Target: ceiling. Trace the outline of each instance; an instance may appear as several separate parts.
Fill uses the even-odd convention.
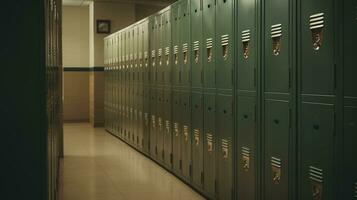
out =
[[[89,3],[93,1],[98,2],[105,2],[116,3],[114,2],[121,3],[130,3],[143,4],[152,5],[165,6],[170,4],[176,0],[63,0],[63,5],[72,6],[84,6],[89,5]]]

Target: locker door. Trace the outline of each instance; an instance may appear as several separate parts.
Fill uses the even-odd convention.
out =
[[[266,12],[265,17],[265,47],[265,91],[268,92],[275,92],[288,93],[290,85],[289,83],[290,63],[289,56],[290,58],[290,41],[291,35],[289,23],[289,7],[290,3],[287,1],[282,2],[278,0],[274,0],[268,2],[265,7]]]
[[[215,94],[205,93],[204,96],[204,159],[203,157],[204,163],[203,168],[204,174],[204,189],[209,197],[214,198],[216,191],[216,156],[217,148],[216,122],[216,103],[216,98]]]
[[[302,94],[324,94],[329,95],[334,94],[335,81],[334,78],[334,65],[335,61],[334,56],[334,36],[335,32],[334,27],[334,0],[321,0],[311,1],[305,0],[301,2],[301,14],[300,18],[301,22],[301,28],[300,32],[301,36],[301,52],[302,60],[301,62]]]
[[[182,85],[188,87],[190,86],[191,74],[191,64],[190,59],[191,61],[190,52],[191,47],[190,34],[190,5],[189,0],[181,0],[180,5],[179,16],[180,20],[181,42],[180,40],[181,47],[182,53],[181,51],[180,64],[182,65],[181,78]]]
[[[164,120],[164,132],[163,130],[164,138],[164,163],[167,167],[171,168],[172,158],[171,159],[172,153],[172,111],[171,113],[172,106],[171,101],[172,103],[171,90],[170,88],[166,88],[164,92],[164,107],[163,107],[165,115]]]
[[[179,60],[180,55],[179,53],[181,48],[180,45],[180,30],[181,30],[179,26],[179,10],[178,3],[174,4],[173,4],[171,8],[172,22],[172,49],[173,53],[172,70],[172,82],[173,86],[178,86],[180,83],[180,65]]]
[[[130,64],[129,58],[130,54],[130,30],[128,29],[126,29],[125,34],[125,53],[126,59],[125,57],[126,62],[125,73],[125,111],[126,118],[125,119],[125,141],[129,142],[130,136],[130,103],[130,68],[129,70]]]
[[[242,96],[238,98],[237,107],[237,156],[237,168],[238,180],[237,184],[238,192],[238,199],[256,199],[256,182],[257,178],[256,173],[257,153],[256,149],[257,147],[256,143],[257,139],[256,128],[256,102],[255,97],[248,97]]]
[[[357,31],[356,27],[357,21],[356,17],[357,13],[356,9],[357,5],[357,1],[349,0],[344,2],[344,30],[343,41],[344,49],[343,53],[344,57],[344,95],[347,97],[357,97],[357,91],[355,87],[357,84],[357,79],[355,78],[357,73],[355,54],[355,45],[357,42],[357,37],[356,39]]]
[[[182,125],[181,127],[182,131],[181,144],[182,168],[181,166],[183,176],[188,180],[190,180],[191,176],[191,111],[190,92],[188,91],[181,91],[180,95],[181,99],[181,121]]]
[[[149,145],[151,136],[150,135],[150,109],[151,101],[150,90],[149,86],[145,85],[144,86],[144,97],[143,108],[144,112],[143,116],[144,120],[144,127],[143,140],[144,140],[143,144],[143,148],[145,153],[149,153]]]
[[[215,54],[216,56],[215,50],[215,46],[216,42],[215,35],[215,0],[206,0],[204,1],[203,2],[203,38],[202,42],[203,54],[203,70],[204,86],[207,88],[215,88],[216,81]]]
[[[289,199],[289,187],[289,175],[290,171],[289,166],[289,161],[292,160],[289,156],[289,145],[291,140],[289,104],[289,101],[273,100],[266,100],[265,125],[265,189],[266,193],[265,194],[266,199]]]
[[[181,174],[181,120],[180,111],[181,109],[180,94],[177,90],[173,90],[173,97],[172,95],[173,101],[173,114],[172,112],[173,120],[172,118],[173,124],[173,170],[175,174]]]
[[[203,83],[203,78],[202,57],[203,54],[202,49],[202,4],[201,6],[202,1],[200,0],[192,0],[191,3],[191,41],[192,49],[190,55],[193,57],[191,58],[192,64],[192,87],[195,88],[201,88]]]
[[[163,162],[164,152],[164,129],[164,91],[162,88],[158,88],[160,89],[157,89],[157,132],[156,130],[157,136],[156,144],[157,146],[157,159],[161,162]]]
[[[333,147],[335,127],[334,126],[335,122],[334,117],[334,105],[328,104],[302,103],[301,124],[301,142],[300,146],[301,156],[300,170],[301,172],[300,176],[301,180],[301,200],[312,199],[310,200],[321,199],[328,200],[333,199],[332,187],[334,180],[332,165],[333,167],[334,160],[331,156],[333,153]]]
[[[344,157],[343,170],[343,187],[342,194],[344,194],[343,199],[352,199],[357,198],[357,175],[356,171],[357,167],[357,163],[355,157],[357,153],[356,143],[357,139],[357,107],[346,106],[344,110],[344,142],[343,153]]]
[[[219,67],[216,72],[217,84],[217,88],[226,89],[231,89],[233,85],[233,53],[233,9],[234,7],[233,0],[217,0],[216,11],[216,66]]]
[[[150,102],[150,143],[149,147],[151,156],[153,158],[155,158],[157,154],[157,148],[156,144],[157,136],[157,114],[156,110],[157,106],[157,90],[152,88],[150,90],[150,97],[151,95]]]
[[[192,139],[191,137],[192,145],[192,179],[194,186],[195,186],[202,189],[203,181],[203,144],[204,140],[203,135],[203,124],[204,120],[203,109],[203,94],[200,92],[192,92]]]
[[[237,85],[238,89],[243,90],[247,90],[252,91],[256,90],[256,81],[257,59],[257,36],[258,32],[257,28],[256,19],[258,15],[256,3],[252,1],[248,0],[238,0],[238,26],[237,39],[238,37],[237,46],[237,53],[238,57],[237,72],[238,77],[237,80]]]
[[[233,99],[231,95],[221,94],[217,94],[216,108],[217,122],[218,145],[218,152],[217,156],[218,166],[218,199],[223,200],[228,200],[232,199],[233,190],[232,186],[233,178],[233,142],[233,111],[232,109]]]
[[[162,14],[157,14],[156,17],[157,28],[156,33],[156,41],[157,57],[157,67],[156,80],[159,85],[161,85],[164,83],[163,76],[163,59],[164,55],[163,48],[164,39],[163,30],[164,29],[163,25],[164,15]]]
[[[172,66],[171,49],[171,12],[169,9],[165,14],[165,43],[164,47],[165,47],[164,70],[164,83],[167,87],[168,86],[171,84],[171,70]]]

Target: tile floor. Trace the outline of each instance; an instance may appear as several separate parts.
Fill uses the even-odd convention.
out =
[[[168,172],[153,162],[113,136],[105,132],[104,128],[93,128],[88,124],[65,124],[64,129],[65,159],[62,161],[60,199],[63,200],[199,200],[205,199]]]

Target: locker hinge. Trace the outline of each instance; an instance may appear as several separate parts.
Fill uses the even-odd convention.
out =
[[[217,75],[217,70],[215,70],[214,75],[214,79],[215,85],[217,81],[216,82],[217,78],[216,79]]]
[[[205,183],[204,182],[204,172],[201,172],[201,184]]]
[[[215,6],[217,4],[217,0],[215,0],[214,2]]]
[[[289,128],[291,129],[292,128],[291,124],[292,120],[292,111],[290,107],[289,109]]]
[[[336,81],[337,77],[337,73],[336,75],[337,71],[337,65],[335,62],[334,67],[334,88],[336,92],[337,86],[337,79]]]
[[[214,188],[216,194],[218,191],[218,184],[216,178],[214,182]]]
[[[288,70],[288,78],[289,76],[288,81],[288,87],[290,90],[291,86],[291,67],[289,67]]]
[[[170,163],[173,164],[173,155],[174,154],[170,153]]]
[[[258,121],[257,120],[257,107],[255,103],[254,105],[254,122]]]
[[[336,112],[333,112],[333,117],[332,115],[333,119],[333,135],[336,136]]]
[[[257,70],[255,66],[254,69],[254,75],[253,73],[254,77],[254,87],[258,86],[257,85]]]
[[[189,176],[192,177],[192,164],[190,164],[189,167]]]

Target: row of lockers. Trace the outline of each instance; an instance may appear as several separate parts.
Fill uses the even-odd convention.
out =
[[[106,129],[153,159],[209,198],[225,200],[232,199],[357,199],[357,161],[352,157],[357,151],[356,145],[357,99],[356,63],[352,47],[357,44],[356,11],[357,2],[350,0],[340,2],[336,0],[321,1],[291,0],[286,1],[212,0],[181,0],[149,17],[105,38],[106,87],[105,94]]]

